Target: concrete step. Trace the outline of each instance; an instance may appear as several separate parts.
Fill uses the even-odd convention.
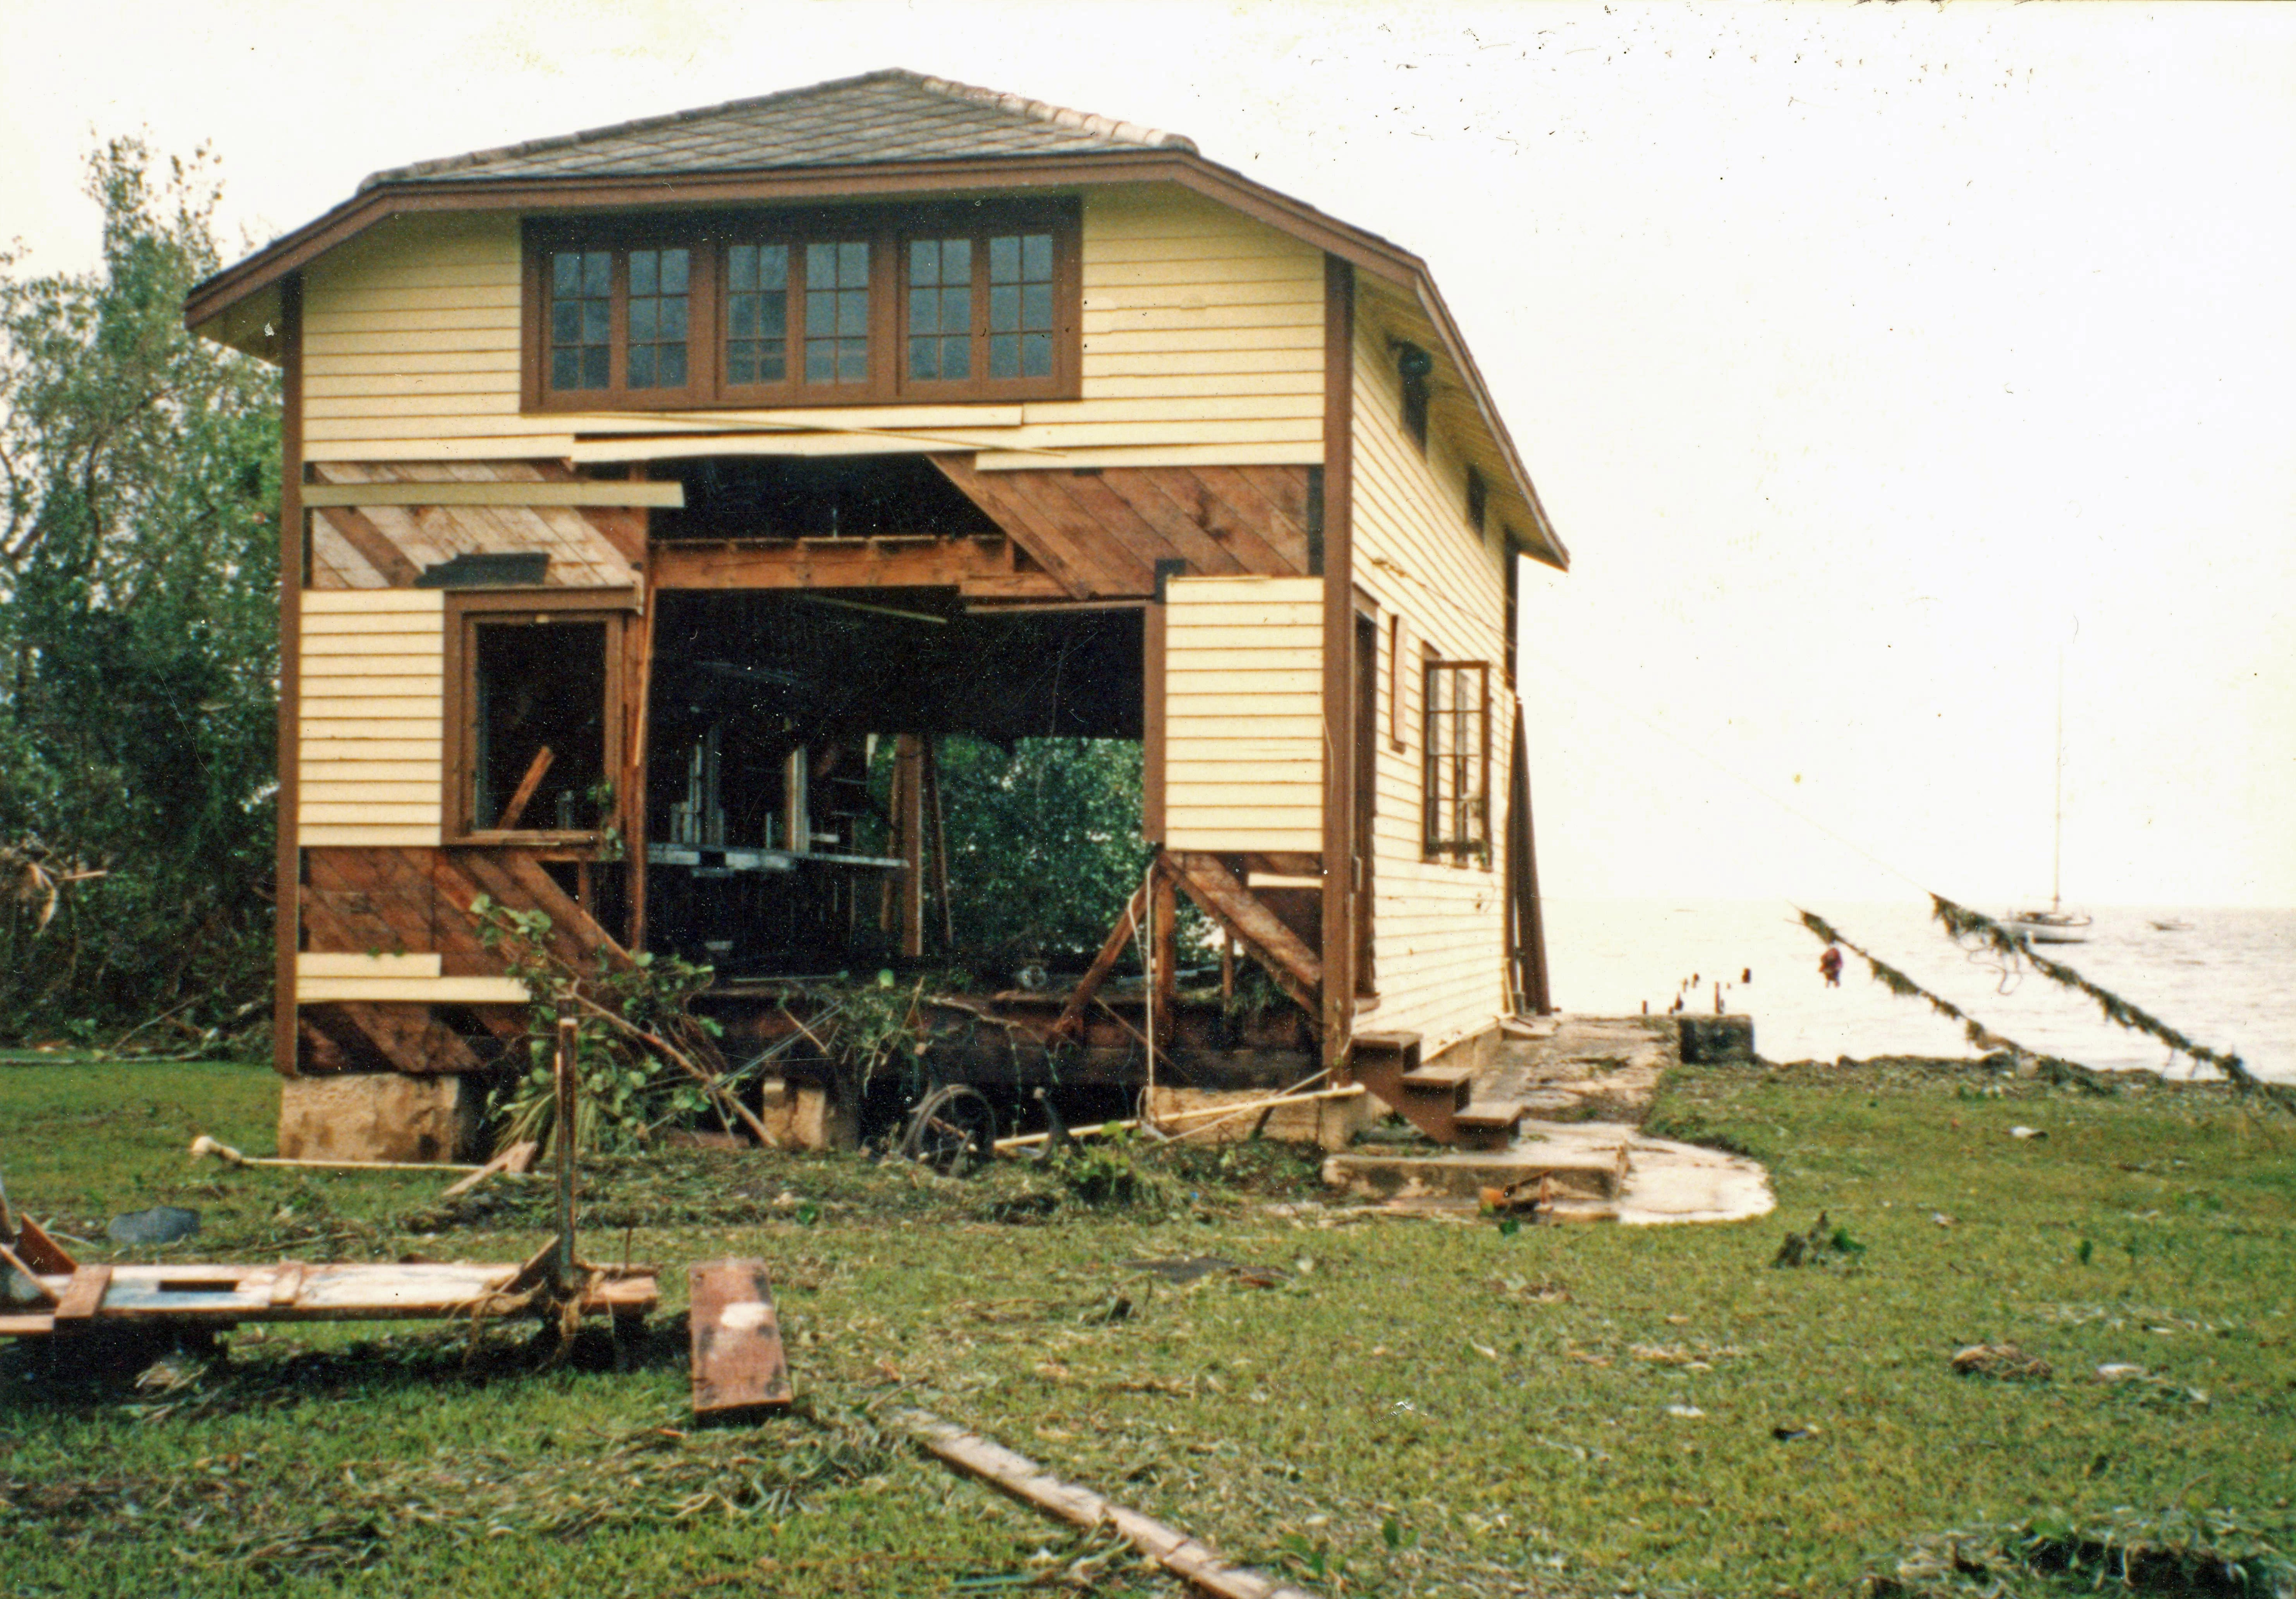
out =
[[[1513,1143],[1518,1128],[1526,1113],[1526,1107],[1518,1102],[1472,1100],[1454,1113],[1453,1125],[1460,1147],[1482,1152],[1505,1150]]]
[[[1632,1128],[1609,1124],[1537,1124],[1502,1149],[1400,1154],[1354,1152],[1328,1157],[1323,1168],[1325,1184],[1374,1199],[1423,1198],[1476,1199],[1484,1187],[1509,1188],[1550,1177],[1556,1198],[1566,1201],[1616,1200],[1625,1182]]]
[[[1473,1072],[1466,1067],[1423,1067],[1405,1072],[1399,1079],[1402,1087],[1409,1092],[1446,1098],[1454,1111],[1466,1105],[1473,1086]]]

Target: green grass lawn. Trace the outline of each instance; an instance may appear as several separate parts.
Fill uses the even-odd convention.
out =
[[[1095,1210],[1054,1176],[1008,1168],[962,1185],[839,1157],[684,1153],[599,1162],[585,1175],[588,1251],[666,1266],[659,1333],[617,1365],[602,1335],[558,1360],[523,1328],[276,1327],[237,1332],[226,1360],[61,1372],[21,1347],[0,1362],[0,1594],[493,1594],[1174,1592],[1103,1541],[1076,1537],[923,1460],[875,1430],[875,1411],[920,1403],[1247,1559],[1332,1594],[1852,1593],[1932,1534],[2014,1523],[2055,1551],[2073,1530],[2162,1516],[2218,1548],[2296,1544],[2295,1128],[2208,1092],[2152,1087],[2105,1101],[1961,1072],[1876,1067],[1678,1071],[1662,1089],[1653,1128],[1741,1149],[1770,1165],[1782,1209],[1759,1223],[1669,1228],[1551,1227],[1271,1213],[1269,1200],[1314,1197],[1309,1164],[1267,1150],[1152,1167],[1136,1203]],[[207,1227],[174,1259],[521,1259],[549,1226],[541,1186],[441,1206],[436,1177],[289,1176],[188,1163],[194,1132],[266,1150],[275,1082],[247,1066],[0,1064],[0,1168],[12,1200],[64,1231],[99,1240],[111,1213],[161,1201],[200,1208]],[[729,1252],[761,1255],[774,1269],[801,1412],[754,1428],[693,1431],[686,1406],[682,1264]],[[1934,1560],[1912,1589],[2068,1593],[2088,1584],[2021,1569],[1958,1578]],[[1956,1375],[1956,1348],[2009,1341],[2051,1365],[2046,1381]],[[1220,1272],[1172,1284],[1128,1263],[1202,1254],[1281,1272],[1273,1288]],[[1823,1210],[1847,1247],[1793,1270],[1770,1263]]]

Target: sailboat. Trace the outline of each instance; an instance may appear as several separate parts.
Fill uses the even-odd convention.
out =
[[[2013,910],[2006,920],[2009,926],[2036,944],[2073,944],[2085,942],[2093,919],[2088,914],[2064,909],[2061,895],[2063,752],[2063,657],[2061,650],[2057,685],[2055,791],[2051,900],[2048,908]]]

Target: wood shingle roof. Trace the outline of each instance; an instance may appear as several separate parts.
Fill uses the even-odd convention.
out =
[[[1157,148],[1195,153],[1195,144],[1182,135],[901,70],[888,70],[770,94],[380,171],[360,184],[361,193],[385,184],[493,178],[625,178],[794,168],[1037,155],[1079,156]]]

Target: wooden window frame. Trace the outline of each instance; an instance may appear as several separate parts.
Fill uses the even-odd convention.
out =
[[[1491,761],[1491,713],[1490,662],[1446,659],[1429,652],[1423,664],[1423,857],[1464,867],[1472,863],[1487,872],[1492,864],[1490,765]],[[1439,734],[1437,681],[1446,674],[1458,683],[1472,681],[1476,685],[1477,746],[1469,761],[1475,784],[1464,808],[1457,794],[1446,799],[1438,763],[1456,758],[1454,750],[1445,746]],[[1447,806],[1464,809],[1468,825],[1456,836],[1448,836],[1448,819],[1443,814]]]
[[[690,409],[703,404],[709,383],[697,354],[716,348],[717,251],[688,230],[664,219],[621,220],[611,226],[582,227],[563,224],[529,224],[526,231],[521,319],[524,409],[530,411]],[[610,381],[605,389],[554,390],[549,386],[552,254],[577,250],[606,251],[612,255]],[[683,248],[692,251],[687,297],[687,381],[680,388],[629,388],[627,381],[629,254],[634,250]]]
[[[1081,398],[1081,209],[1073,199],[1014,202],[787,209],[637,218],[532,219],[525,226],[521,334],[522,410],[530,414],[628,410],[782,409],[907,404],[995,403]],[[988,238],[1014,232],[1050,233],[1054,250],[1053,373],[1046,376],[996,380],[988,377]],[[959,236],[974,242],[972,377],[959,381],[908,379],[906,249],[912,238]],[[855,385],[804,382],[804,246],[839,240],[865,240],[870,244],[868,381]],[[550,256],[557,250],[610,250],[614,257],[610,387],[559,391],[549,387]],[[734,244],[786,244],[791,251],[787,377],[778,383],[734,384],[726,380],[726,249]],[[652,248],[690,248],[688,382],[682,390],[630,389],[627,384],[628,251]]]
[[[561,622],[603,622],[605,626],[604,704],[602,728],[604,771],[619,783],[624,765],[623,675],[627,642],[624,632],[636,619],[640,601],[634,588],[498,589],[448,590],[445,595],[443,684],[445,692],[442,759],[442,840],[447,844],[507,845],[596,844],[603,840],[606,827],[568,831],[546,828],[482,829],[471,826],[476,777],[472,754],[476,704],[474,630],[480,624],[529,618],[528,626]],[[613,813],[620,816],[627,797],[617,792]]]

